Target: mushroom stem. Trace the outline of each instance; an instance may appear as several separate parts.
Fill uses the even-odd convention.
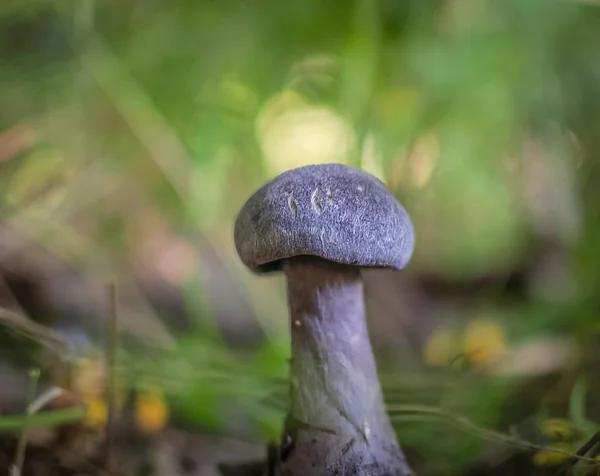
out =
[[[323,471],[337,464],[336,468],[348,470],[368,466],[371,472],[366,474],[378,474],[377,467],[386,468],[386,474],[401,475],[409,473],[386,411],[366,324],[362,282],[359,268],[310,257],[298,257],[284,261],[283,267],[287,280],[292,332],[291,393],[291,408],[286,429],[295,446],[289,465],[293,470],[288,474],[330,474]],[[302,466],[309,472],[303,473]]]

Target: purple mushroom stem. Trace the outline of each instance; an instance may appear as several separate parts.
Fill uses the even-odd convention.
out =
[[[235,229],[236,248],[243,262],[256,273],[283,271],[286,277],[291,326],[292,354],[290,373],[291,402],[276,469],[281,476],[327,476],[344,475],[367,476],[409,476],[411,472],[387,414],[367,328],[361,268],[375,267],[401,269],[408,263],[414,246],[413,228],[407,213],[378,179],[358,170],[339,163],[304,167],[286,172],[265,185],[249,199],[240,212]]]
[[[363,299],[363,286],[359,269],[318,259],[296,258],[285,261],[283,265],[288,285],[288,295],[291,317],[292,352],[293,358],[291,366],[292,394],[291,416],[316,428],[323,427],[339,433],[357,434],[367,442],[373,433],[389,438],[393,435],[386,414],[365,320],[365,311]]]
[[[292,342],[290,427],[286,430],[293,434],[295,454],[299,456],[297,466],[311,466],[314,462],[326,467],[331,453],[339,452],[348,460],[362,461],[367,452],[370,460],[375,454],[381,459],[393,460],[399,468],[407,466],[395,445],[396,438],[386,411],[366,324],[362,280],[359,268],[330,262],[317,258],[300,257],[286,260],[283,264],[288,286]],[[294,422],[301,422],[304,432],[294,428]]]

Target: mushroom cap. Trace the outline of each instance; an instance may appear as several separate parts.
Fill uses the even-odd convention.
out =
[[[284,172],[267,183],[251,196],[239,212],[235,225],[234,234],[235,245],[240,259],[251,270],[257,273],[264,273],[281,269],[281,260],[297,256],[308,255],[348,265],[400,269],[405,267],[411,258],[414,247],[414,229],[408,214],[380,180],[369,174],[347,165],[330,163],[304,166]]]

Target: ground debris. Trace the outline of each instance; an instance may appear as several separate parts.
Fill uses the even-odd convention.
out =
[[[63,463],[60,452],[51,446],[37,446],[29,445],[26,451],[26,455],[22,473],[22,476],[99,476],[101,473],[98,468],[88,462],[81,461],[78,465],[67,466]],[[9,474],[9,472],[14,460],[17,438],[11,435],[2,435],[0,438],[0,474]]]

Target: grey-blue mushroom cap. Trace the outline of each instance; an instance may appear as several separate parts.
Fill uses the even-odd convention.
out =
[[[401,269],[407,265],[413,253],[415,239],[413,225],[406,211],[380,180],[364,171],[342,164],[320,164],[306,166],[286,171],[264,185],[248,199],[238,214],[234,230],[235,247],[241,260],[251,271],[262,273],[281,269],[281,260],[304,255],[313,256],[339,263],[356,266]]]

